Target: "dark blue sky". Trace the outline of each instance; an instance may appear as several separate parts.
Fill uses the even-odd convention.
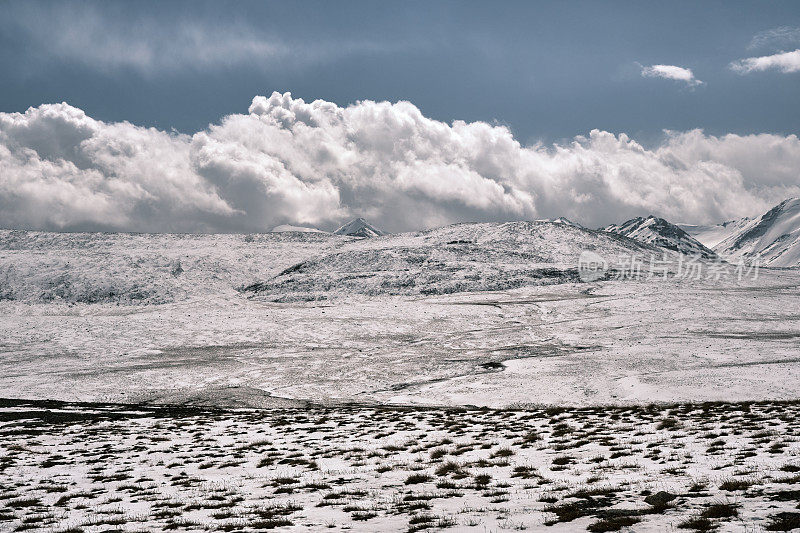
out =
[[[230,113],[244,113],[254,95],[288,91],[307,100],[324,99],[343,105],[362,99],[412,101],[427,116],[449,122],[455,119],[497,122],[508,125],[523,143],[560,140],[598,129],[627,133],[647,143],[658,138],[662,129],[685,130],[699,127],[712,134],[768,132],[790,134],[800,130],[800,72],[762,71],[740,75],[729,68],[731,61],[800,48],[800,29],[800,2],[589,2],[396,2],[211,2],[0,3],[0,111],[19,111],[44,103],[65,101],[104,121],[127,120],[137,124],[192,133]],[[642,65],[669,64],[690,69],[703,84],[694,87],[676,80],[642,77]],[[769,38],[774,28],[786,28],[779,38]]]

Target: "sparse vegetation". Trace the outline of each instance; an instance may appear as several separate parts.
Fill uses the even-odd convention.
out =
[[[800,452],[800,440],[777,436],[796,434],[799,417],[800,405],[788,402],[773,412],[771,404],[748,404],[748,424],[732,418],[739,407],[725,404],[694,406],[557,409],[518,411],[462,410],[456,417],[438,410],[395,410],[357,407],[271,410],[262,412],[228,412],[200,409],[127,408],[123,413],[108,408],[99,424],[98,410],[63,405],[37,416],[35,403],[3,413],[9,424],[0,429],[1,461],[11,464],[3,473],[11,482],[0,489],[0,518],[19,531],[39,529],[74,531],[104,528],[229,531],[275,529],[291,525],[324,529],[351,527],[355,522],[380,530],[387,520],[407,519],[408,531],[436,530],[474,523],[509,530],[535,529],[537,523],[568,523],[583,517],[590,532],[620,531],[670,522],[682,530],[713,531],[721,524],[754,512],[737,499],[744,490],[748,502],[755,498],[796,506],[800,503],[800,471],[790,459]],[[796,528],[798,513],[778,509],[764,518],[766,531],[781,531]],[[454,517],[442,513],[443,506],[465,495],[483,507],[465,508]],[[316,520],[315,509],[337,508],[346,518]],[[677,489],[673,492],[647,488],[655,463],[659,482]],[[665,438],[658,426],[674,418],[682,421]],[[15,476],[15,464],[24,465],[38,476]],[[149,502],[149,512],[143,516],[132,511],[141,502]],[[757,450],[744,465],[738,455],[745,449]],[[618,508],[620,501],[639,501],[635,509]],[[21,447],[16,440],[21,431],[32,434]],[[519,425],[537,438],[519,438]],[[612,484],[602,480],[623,478],[631,483]],[[76,522],[62,523],[66,515],[83,517]],[[496,515],[489,510],[500,504],[504,510]],[[765,423],[782,431],[764,432]],[[237,483],[219,483],[220,475]],[[773,451],[780,448],[778,468]],[[181,446],[168,446],[178,438]]]

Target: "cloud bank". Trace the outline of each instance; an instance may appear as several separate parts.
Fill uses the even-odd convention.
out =
[[[596,130],[565,145],[521,145],[506,127],[479,122],[447,124],[427,118],[413,104],[364,101],[345,107],[321,100],[308,102],[275,92],[270,97],[256,96],[246,114],[233,114],[191,136],[131,125],[98,121],[66,103],[42,105],[22,113],[0,113],[0,223],[1,227],[58,230],[118,230],[159,232],[264,231],[280,224],[309,225],[329,229],[354,216],[363,215],[386,231],[421,229],[461,221],[494,221],[566,216],[593,227],[650,212],[679,222],[711,222],[758,213],[788,196],[800,195],[800,142],[795,135],[709,136],[700,131],[668,132],[662,144],[649,150],[626,135]]]
[[[704,82],[696,79],[691,69],[681,67],[672,65],[665,65],[659,64],[650,66],[642,66],[641,73],[643,77],[658,78],[668,79],[683,82],[692,87],[704,84]]]
[[[737,73],[744,74],[756,71],[763,71],[773,69],[777,69],[784,73],[791,73],[800,71],[800,48],[791,52],[784,52],[766,56],[745,58],[730,64],[730,68]]]

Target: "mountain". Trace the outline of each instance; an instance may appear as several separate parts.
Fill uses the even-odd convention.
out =
[[[270,231],[275,232],[314,232],[325,233],[320,230],[312,227],[298,226],[284,224],[275,227]]]
[[[325,299],[335,294],[379,296],[383,294],[432,295],[464,292],[509,290],[525,286],[581,282],[580,261],[587,251],[613,269],[632,256],[646,258],[658,253],[658,248],[615,234],[581,228],[563,223],[530,221],[503,223],[461,223],[425,231],[387,235],[379,239],[356,239],[344,241],[293,265],[276,275],[245,287],[243,291],[268,300],[283,302]]]
[[[719,224],[707,225],[677,224],[681,229],[710,249],[714,249],[718,244],[732,235],[737,233],[753,220],[747,217],[724,222]]]
[[[342,226],[334,232],[334,234],[366,238],[386,235],[385,233],[371,225],[363,218],[359,217]]]
[[[729,261],[748,260],[758,259],[761,265],[776,267],[800,267],[800,198],[791,198],[782,202],[760,217],[751,220],[716,245],[715,251]]]
[[[649,244],[688,255],[699,255],[704,258],[709,259],[717,257],[715,252],[705,246],[678,226],[665,220],[651,215],[646,218],[640,217],[635,218],[618,225],[608,225],[600,230],[619,234],[643,243]]]

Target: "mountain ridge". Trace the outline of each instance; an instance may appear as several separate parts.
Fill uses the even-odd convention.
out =
[[[731,260],[741,260],[750,261],[758,259],[762,265],[776,267],[800,267],[800,198],[788,198],[772,208],[761,216],[753,219],[716,245],[714,249],[720,255]]]

